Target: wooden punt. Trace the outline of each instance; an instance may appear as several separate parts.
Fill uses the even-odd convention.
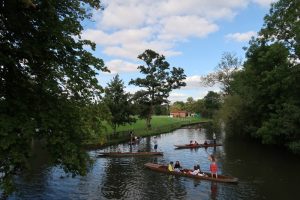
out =
[[[222,146],[222,144],[185,144],[183,145],[174,145],[177,149],[181,149],[194,148],[204,148],[211,147]]]
[[[163,152],[101,152],[103,153],[99,153],[98,157],[123,157],[140,156],[162,156],[163,154]]]
[[[187,172],[191,171],[193,171],[189,169],[185,169],[181,170],[181,172],[172,171],[168,171],[167,166],[153,163],[147,163],[143,165],[149,169],[159,172],[173,175],[178,176],[188,177],[191,178],[203,180],[214,181],[218,182],[231,183],[238,183],[238,179],[237,178],[218,174],[218,178],[212,177],[211,178],[211,173],[207,172],[204,172],[204,176],[197,175],[193,175]]]

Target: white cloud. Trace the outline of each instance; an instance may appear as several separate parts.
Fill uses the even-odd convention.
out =
[[[186,100],[189,96],[187,94],[176,92],[171,92],[169,97],[168,100],[172,102],[170,103],[174,103],[176,101],[186,101]]]
[[[157,52],[166,56],[178,55],[182,53],[173,49],[177,46],[179,42],[186,41],[193,37],[203,38],[218,30],[216,20],[232,19],[236,14],[238,10],[246,7],[251,0],[232,0],[228,1],[220,0],[187,0],[183,1],[173,0],[155,0],[151,1],[147,0],[116,0],[112,1],[108,0],[103,0],[104,11],[94,11],[94,18],[96,25],[96,29],[88,29],[83,31],[82,37],[93,41],[97,44],[101,45],[104,53],[115,58],[121,57],[128,59],[136,60],[138,55],[146,49],[152,49]]]
[[[125,88],[126,91],[132,94],[133,94],[140,90],[140,88],[135,86],[129,86]]]
[[[257,34],[257,32],[253,31],[248,31],[250,32],[240,33],[235,33],[227,34],[225,37],[226,39],[235,41],[240,42],[242,42],[249,41],[253,35],[255,37]]]
[[[160,33],[159,38],[165,40],[183,40],[187,38],[192,36],[201,38],[206,36],[209,34],[218,30],[218,26],[206,20],[206,19],[195,16],[172,16],[168,18],[166,18],[162,21],[163,27]]]
[[[271,3],[277,2],[279,0],[252,0],[253,2],[259,4],[261,6],[265,7],[269,7]]]
[[[93,41],[96,43],[107,46],[116,45],[120,45],[128,43],[138,43],[145,40],[151,36],[151,29],[149,28],[143,28],[141,29],[127,29],[113,32],[111,34],[103,32],[102,30],[87,29],[87,30],[83,32],[82,37]]]
[[[185,85],[187,86],[182,88],[184,91],[184,89],[188,89],[199,88],[201,86],[200,83],[201,76],[195,75],[196,76],[191,76],[187,77],[185,81],[187,85]]]
[[[220,92],[220,86],[217,84],[213,86],[209,87],[208,85],[207,87],[201,86],[200,82],[200,78],[201,76],[196,75],[194,76],[189,76],[185,81],[187,84],[187,86],[176,90],[173,90],[170,94],[169,98],[168,98],[172,103],[176,101],[182,101],[186,102],[186,101],[188,97],[192,97],[195,100],[201,99],[205,97],[207,95],[208,91]]]
[[[115,59],[117,60],[113,60],[106,62],[106,65],[111,72],[113,74],[125,72],[134,72],[138,71],[137,66],[138,68],[138,64],[136,64],[128,62],[121,60]]]

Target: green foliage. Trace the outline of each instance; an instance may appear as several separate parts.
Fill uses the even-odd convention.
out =
[[[177,101],[173,103],[170,109],[172,113],[173,112],[180,111],[185,111],[185,103],[182,101]]]
[[[217,93],[212,91],[209,91],[207,95],[203,98],[204,104],[204,110],[202,112],[203,116],[206,117],[211,118],[215,115],[216,111],[220,108],[221,102],[221,98],[220,94]]]
[[[123,82],[119,77],[119,75],[116,75],[113,79],[108,85],[105,89],[105,95],[103,100],[108,107],[112,116],[110,120],[113,129],[115,133],[117,126],[123,125],[127,123],[132,124],[130,123],[135,122],[135,118],[133,117],[132,106],[130,100],[130,94],[125,92],[124,89],[125,87]]]
[[[187,100],[187,102],[185,104],[185,110],[189,112],[194,113],[196,108],[196,105],[194,99],[192,97],[188,97]]]
[[[137,86],[143,88],[143,89],[135,93],[134,97],[136,104],[140,105],[140,112],[139,116],[144,119],[146,119],[147,127],[150,128],[151,126],[151,117],[154,111],[153,110],[155,105],[160,105],[164,103],[168,103],[169,93],[174,89],[176,89],[186,85],[183,81],[186,77],[182,68],[177,68],[173,67],[171,71],[169,68],[169,63],[166,61],[164,56],[157,53],[152,50],[144,50],[146,51],[137,57],[142,60],[146,63],[146,66],[139,66],[138,68],[142,74],[146,76],[143,78],[138,78],[129,82],[129,83]]]
[[[260,32],[261,37],[260,40],[262,43],[266,43],[278,41],[285,45],[290,52],[290,57],[295,60],[300,58],[300,28],[299,13],[300,1],[290,0],[280,0],[272,5],[271,9],[269,14],[265,16],[264,20],[265,20],[264,26]]]
[[[247,60],[244,64],[244,69],[234,74],[234,79],[230,84],[230,88],[232,92],[230,97],[226,99],[221,115],[226,117],[226,121],[229,127],[234,127],[233,130],[241,132],[259,139],[266,144],[276,144],[281,146],[285,146],[296,153],[300,153],[299,148],[300,135],[299,133],[300,125],[299,121],[300,113],[300,85],[299,42],[299,31],[300,29],[299,14],[300,1],[281,0],[273,4],[269,14],[265,18],[265,23],[260,32],[260,37],[252,40],[246,54]]]
[[[217,120],[222,119],[220,120],[226,124],[226,132],[228,136],[233,136],[237,134],[244,136],[246,127],[245,126],[245,122],[248,121],[247,117],[249,117],[249,113],[247,112],[246,105],[247,105],[241,97],[242,96],[236,95],[229,95],[225,97],[224,102],[216,117]]]
[[[168,107],[170,106],[166,105],[158,105],[154,106],[154,115],[169,115],[169,109]]]
[[[13,185],[12,176],[28,167],[28,159],[31,155],[31,140],[45,140],[46,147],[52,158],[53,164],[57,165],[74,174],[85,174],[90,162],[88,155],[84,152],[82,147],[83,141],[96,134],[101,130],[100,120],[93,115],[104,116],[97,102],[102,89],[98,84],[96,77],[96,71],[106,71],[103,61],[95,57],[89,52],[85,50],[84,46],[89,46],[94,50],[95,44],[80,38],[80,34],[83,29],[81,21],[91,16],[90,8],[99,8],[99,0],[78,0],[70,1],[64,0],[36,1],[5,0],[1,2],[0,19],[1,28],[0,41],[0,142],[0,181],[1,187],[4,191],[4,196],[12,192]]]

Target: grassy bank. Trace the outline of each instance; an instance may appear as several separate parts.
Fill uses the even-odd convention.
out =
[[[172,131],[177,129],[183,126],[205,122],[209,121],[209,119],[191,117],[183,118],[172,118],[168,116],[153,116],[151,123],[152,126],[150,130],[147,129],[145,120],[138,119],[134,124],[122,126],[118,127],[117,131],[118,132],[114,134],[111,128],[108,124],[106,126],[107,130],[105,134],[98,137],[100,138],[95,138],[91,141],[87,142],[87,148],[91,149],[119,143],[129,141],[130,137],[129,136],[129,132],[132,131],[136,136],[145,137],[155,135]]]

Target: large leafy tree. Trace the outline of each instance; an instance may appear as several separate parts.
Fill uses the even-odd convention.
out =
[[[195,112],[195,101],[192,97],[188,97],[186,103],[185,102],[185,107],[186,111],[190,112],[192,112],[190,113]]]
[[[175,101],[171,106],[170,111],[171,109],[171,112],[181,111],[185,111],[185,103],[182,101]]]
[[[125,87],[123,82],[119,77],[117,74],[107,86],[105,89],[105,93],[104,100],[105,103],[108,107],[111,113],[112,118],[111,118],[110,122],[114,132],[116,132],[117,127],[121,125],[126,125],[124,124],[135,122],[135,118],[133,116],[132,106],[131,101],[130,94],[125,92]]]
[[[260,139],[263,143],[270,144],[276,144],[285,146],[295,152],[300,153],[300,136],[299,132],[300,126],[299,120],[300,114],[300,97],[299,93],[300,89],[300,75],[299,52],[300,29],[299,12],[300,2],[291,0],[281,0],[271,6],[270,12],[265,18],[265,23],[259,34],[261,36],[252,40],[246,54],[247,61],[245,62],[243,70],[235,74],[234,79],[231,83],[231,88],[233,92],[233,96],[226,100],[225,109],[235,115],[227,115],[229,124],[234,125],[234,130],[241,130],[245,133]],[[239,99],[239,105],[235,106],[231,103]]]
[[[212,91],[209,91],[205,97],[203,98],[204,106],[203,116],[212,118],[214,115],[220,107],[221,103],[221,98],[220,94],[217,93]]]
[[[299,63],[298,59],[300,58],[300,28],[299,13],[300,1],[290,0],[281,0],[271,5],[270,13],[266,15],[264,19],[264,25],[260,32],[261,37],[257,40],[264,44],[275,42],[279,42],[285,46],[289,51],[289,58],[291,58],[291,61],[295,61]]]
[[[147,127],[150,128],[151,126],[151,118],[153,114],[153,109],[155,105],[160,105],[163,103],[168,103],[169,93],[174,89],[176,89],[186,85],[183,81],[186,77],[182,68],[178,68],[174,67],[170,71],[169,65],[164,56],[159,54],[152,50],[147,50],[137,57],[142,60],[146,63],[146,67],[142,65],[138,67],[141,73],[146,76],[143,78],[138,78],[134,80],[132,79],[129,83],[139,87],[144,88],[135,94],[135,98],[140,105],[142,105],[142,113],[141,117],[146,118]]]
[[[102,88],[97,84],[96,70],[106,70],[102,60],[95,57],[83,47],[90,46],[93,50],[96,46],[89,41],[80,39],[80,34],[83,29],[81,21],[91,16],[91,8],[99,8],[100,0],[50,0],[3,0],[0,6],[0,109],[0,184],[4,196],[13,190],[12,176],[28,166],[28,160],[31,150],[31,140],[43,139],[52,158],[52,164],[57,165],[74,174],[85,174],[88,167],[88,156],[82,147],[84,140],[88,139],[91,134],[98,131],[100,118],[94,116],[101,116],[101,110],[97,103]]]

